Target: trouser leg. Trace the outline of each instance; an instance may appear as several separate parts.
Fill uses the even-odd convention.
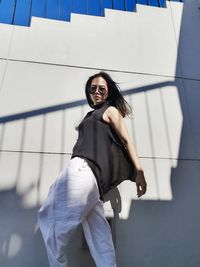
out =
[[[39,211],[39,224],[45,243],[50,265],[52,267],[67,267],[66,248],[72,234],[80,223],[81,223],[99,199],[99,194],[98,189],[94,175],[84,160],[79,158],[74,158],[69,165],[61,174],[51,189],[46,201]]]
[[[109,224],[105,217],[102,202],[99,200],[86,217],[82,222],[83,229],[86,241],[87,241],[91,254],[97,266],[98,267],[116,267],[116,262],[115,251],[113,243],[111,229]]]

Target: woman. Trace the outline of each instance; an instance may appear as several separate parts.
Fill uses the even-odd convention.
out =
[[[95,262],[97,267],[115,267],[116,263],[115,252],[110,227],[104,215],[103,208],[103,204],[104,196],[111,188],[115,187],[123,181],[128,179],[136,182],[138,198],[146,193],[146,183],[142,167],[133,144],[130,139],[123,118],[131,113],[131,109],[121,94],[117,85],[108,74],[104,72],[100,72],[90,77],[86,84],[85,91],[88,104],[94,109],[87,114],[78,127],[79,134],[78,139],[74,147],[71,159],[68,165],[62,172],[51,187],[47,198],[40,209],[38,216],[40,229],[43,236],[47,251],[49,262],[51,267],[67,267],[66,247],[70,237],[80,223],[82,224],[84,234],[92,256]]]

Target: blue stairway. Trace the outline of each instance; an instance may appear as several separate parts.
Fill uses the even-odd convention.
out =
[[[106,8],[118,10],[122,10],[132,12],[136,11],[136,4],[141,4],[163,8],[166,7],[166,0],[0,0],[0,23],[12,24],[17,25],[26,26],[30,26],[30,21],[32,16],[45,18],[57,20],[70,21],[70,14],[73,13],[85,14],[99,16],[104,16],[104,9]],[[178,2],[183,2],[187,0],[172,0]]]

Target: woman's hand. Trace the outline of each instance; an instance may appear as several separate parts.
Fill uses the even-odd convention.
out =
[[[137,175],[135,179],[136,180],[137,194],[138,198],[145,194],[146,192],[147,184],[145,179],[144,174],[142,170],[138,170],[140,171],[137,171]]]

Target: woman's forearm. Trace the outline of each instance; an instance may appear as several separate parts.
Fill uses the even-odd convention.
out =
[[[134,145],[131,141],[130,141],[126,143],[126,147],[130,157],[138,172],[140,171],[143,172],[143,169],[138,156]]]

